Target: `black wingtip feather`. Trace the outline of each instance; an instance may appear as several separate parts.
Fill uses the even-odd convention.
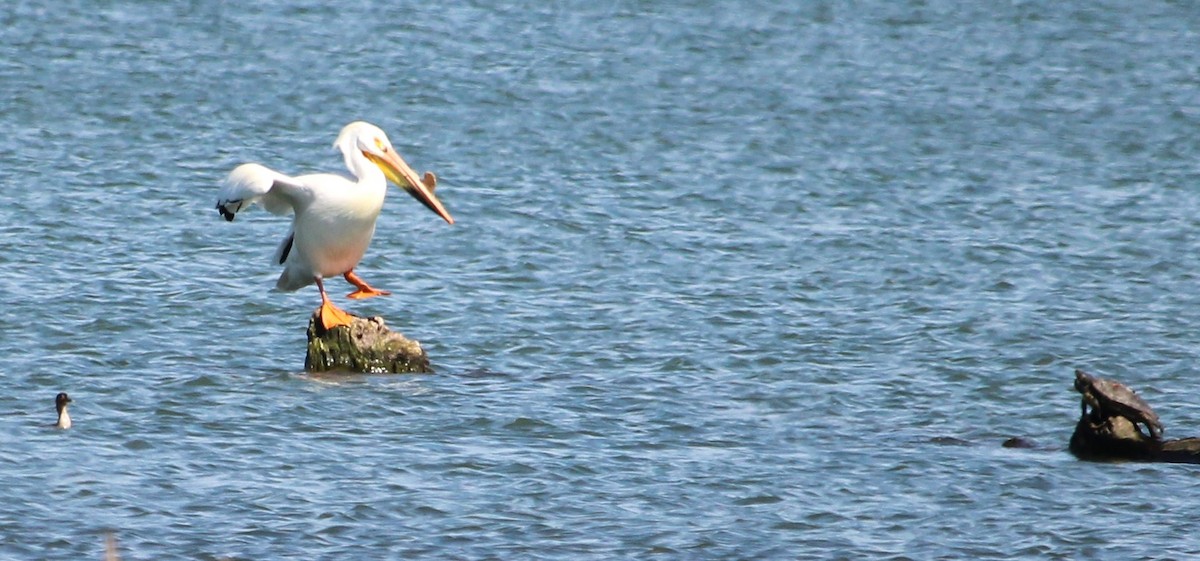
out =
[[[231,211],[222,204],[218,202],[216,206],[217,209],[225,220],[230,222],[234,220],[235,215],[236,211]]]

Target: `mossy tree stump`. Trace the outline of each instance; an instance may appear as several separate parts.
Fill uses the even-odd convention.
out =
[[[347,326],[339,326],[325,331],[315,312],[310,318],[307,333],[308,340],[305,367],[308,372],[332,372],[341,371],[359,373],[433,373],[427,354],[419,343],[387,328],[383,319],[379,317],[364,318],[352,315],[352,323]]]

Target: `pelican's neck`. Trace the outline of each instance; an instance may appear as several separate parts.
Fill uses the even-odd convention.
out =
[[[380,186],[386,190],[386,178],[378,166],[367,158],[355,144],[352,138],[339,138],[338,148],[343,154],[345,165],[359,185]]]
[[[381,188],[386,190],[386,178],[378,166],[356,150],[356,157],[352,158],[354,164],[348,166],[360,186],[368,186],[376,188]]]
[[[71,420],[67,410],[67,406],[63,405],[58,412],[58,421],[55,427],[61,429],[69,429],[71,426]]]

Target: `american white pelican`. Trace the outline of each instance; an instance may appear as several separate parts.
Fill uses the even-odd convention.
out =
[[[278,290],[291,291],[316,283],[321,295],[320,317],[325,329],[350,324],[351,318],[347,313],[333,305],[325,291],[322,280],[340,274],[357,289],[347,297],[355,299],[391,294],[371,287],[352,271],[366,251],[374,233],[376,220],[382,209],[389,179],[450,224],[454,222],[435,195],[436,177],[428,171],[421,180],[398,154],[382,130],[366,122],[353,122],[343,128],[333,146],[342,152],[345,164],[356,180],[333,174],[314,174],[291,177],[253,163],[240,165],[230,173],[219,195],[216,208],[227,221],[232,221],[237,212],[259,201],[268,212],[279,215],[294,213],[291,230],[278,247],[273,261],[285,267],[275,286]]]
[[[58,414],[58,419],[54,427],[60,429],[69,429],[72,425],[70,417],[68,413],[68,404],[72,402],[67,393],[63,392],[56,395],[55,403]]]

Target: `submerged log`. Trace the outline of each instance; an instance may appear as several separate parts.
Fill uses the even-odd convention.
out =
[[[325,330],[315,312],[310,318],[307,333],[308,340],[305,367],[308,372],[344,371],[358,373],[433,373],[428,357],[417,341],[408,339],[401,334],[388,329],[381,317],[364,318],[352,315],[352,324]]]
[[[1189,438],[1166,440],[1161,439],[1162,428],[1155,412],[1132,390],[1116,381],[1095,378],[1077,369],[1075,388],[1081,395],[1081,415],[1069,442],[1069,450],[1080,459],[1096,461],[1136,461],[1186,463],[1200,463],[1200,438]],[[1139,428],[1139,423],[1148,429],[1144,432]]]

